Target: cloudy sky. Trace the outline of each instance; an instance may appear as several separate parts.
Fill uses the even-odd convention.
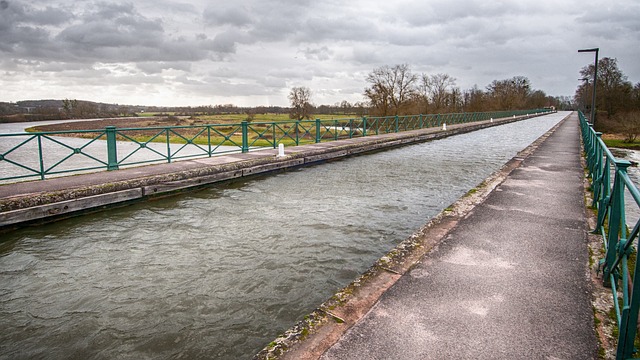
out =
[[[181,1],[159,0],[114,1],[36,0],[0,0],[0,101],[72,98],[110,103],[152,105],[209,105],[232,103],[241,106],[266,105],[288,105],[287,94],[292,86],[305,86],[311,89],[314,104],[331,104],[343,100],[361,102],[367,73],[383,65],[409,64],[414,73],[445,73],[457,78],[457,85],[464,90],[476,84],[483,88],[492,81],[519,75],[528,77],[534,87],[552,95],[574,95],[581,67],[593,62],[593,54],[577,54],[579,48],[600,47],[600,57],[616,57],[621,70],[635,83],[640,82],[640,0],[538,0],[534,1],[462,0],[208,0]]]

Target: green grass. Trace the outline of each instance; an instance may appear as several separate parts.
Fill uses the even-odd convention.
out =
[[[236,146],[240,147],[242,144],[242,139],[241,135],[234,135],[227,138],[220,136],[211,136],[211,145],[216,146],[220,145],[227,146]],[[140,143],[152,142],[155,143],[166,143],[166,136],[158,136],[150,142],[151,136],[130,136],[130,138]],[[263,139],[249,138],[248,143],[250,147],[273,147],[273,143],[271,140]],[[209,142],[207,136],[200,136],[190,140],[194,144],[208,146]],[[172,136],[168,139],[170,143],[175,145],[186,144],[186,142],[183,138],[176,136]],[[296,146],[295,140],[286,137],[277,141],[287,146]],[[300,138],[297,144],[301,145],[315,143],[315,139],[304,139]],[[130,140],[122,138],[118,138],[119,141],[130,141]],[[191,137],[184,136],[189,139]]]
[[[612,148],[610,147],[618,148],[631,149],[640,150],[640,141],[628,142],[623,141],[625,140],[615,139],[603,139],[604,142],[607,147]]]
[[[171,116],[175,115],[175,112],[140,112],[135,114],[139,115],[137,116],[140,117],[147,117],[166,116]]]
[[[222,114],[220,115],[200,115],[193,117],[202,120],[206,123],[230,123],[228,122],[237,123],[247,120],[248,114]],[[251,122],[269,122],[296,121],[289,118],[289,114],[284,114],[266,113],[264,114],[255,114]],[[360,118],[354,114],[348,114],[346,115],[313,115],[310,120],[312,121],[316,119],[325,120],[336,120],[343,119]],[[310,121],[305,119],[304,121]]]

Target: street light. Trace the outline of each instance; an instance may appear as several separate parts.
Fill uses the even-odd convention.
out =
[[[585,102],[586,93],[588,93],[588,90],[587,85],[589,80],[590,79],[585,77],[577,80],[585,82],[584,83],[584,90],[582,94],[581,93],[580,101],[582,102],[583,108],[586,112],[586,100]]]
[[[596,86],[597,78],[598,60],[598,56],[599,48],[593,48],[589,49],[581,49],[577,52],[595,52],[594,74],[593,91],[592,97],[591,116],[591,123],[595,128],[596,118]]]

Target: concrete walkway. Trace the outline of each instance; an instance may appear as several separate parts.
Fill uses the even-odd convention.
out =
[[[575,114],[568,119],[492,193],[451,231],[439,245],[383,295],[371,310],[350,329],[320,358],[327,359],[597,359],[597,344],[594,328],[588,277],[588,258],[578,120]]]

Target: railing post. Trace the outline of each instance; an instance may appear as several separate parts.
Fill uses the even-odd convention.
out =
[[[623,311],[622,322],[623,326],[619,326],[618,351],[618,355],[623,355],[618,358],[627,359],[631,358],[634,351],[634,341],[637,333],[638,313],[640,306],[640,282],[636,283],[636,279],[640,279],[640,266],[636,266],[633,275],[633,285],[629,300],[629,308],[624,310]]]
[[[353,136],[353,119],[349,119],[349,138],[350,140]]]
[[[39,156],[39,162],[40,176],[41,180],[44,180],[45,178],[44,160],[43,158],[42,139],[41,135],[37,135],[38,150]]]
[[[603,176],[604,171],[610,171],[607,169],[603,169],[603,157],[604,155],[603,150],[598,139],[602,136],[602,133],[598,132],[594,135],[596,135],[596,141],[595,148],[593,152],[594,160],[588,159],[594,163],[594,171],[591,171],[592,180],[591,183],[591,188],[593,195],[593,199],[592,206],[596,205],[599,198],[602,190]]]
[[[242,121],[241,123],[242,137],[242,146],[241,150],[243,154],[249,151],[248,142],[248,122],[246,121]]]
[[[107,170],[118,170],[119,166],[118,167],[116,140],[116,126],[107,126],[105,129],[107,141]]]
[[[299,121],[296,121],[295,124],[295,136],[296,134],[295,141],[297,147],[299,144]]]
[[[422,114],[419,114],[419,127],[421,130],[424,126],[422,125],[424,125],[423,118]]]
[[[166,141],[167,155],[167,159],[168,163],[171,163],[171,151],[170,132],[170,128],[165,128],[165,132],[166,136],[165,135]]]
[[[272,125],[272,130],[273,148],[275,149],[278,147],[277,140],[276,123],[277,122],[273,122]]]
[[[363,116],[362,119],[362,128],[363,126],[362,136],[365,137],[367,136],[367,120],[366,116]]]
[[[610,162],[611,160],[607,157],[604,161],[603,167],[602,184],[601,193],[598,198],[599,203],[598,204],[597,224],[594,233],[598,233],[600,229],[604,226],[604,222],[607,215],[610,211],[608,205],[610,201],[611,193],[611,179]]]
[[[317,118],[315,121],[316,134],[315,141],[316,143],[320,143],[321,141],[321,120]]]
[[[590,140],[589,149],[587,149],[587,157],[589,169],[591,174],[595,176],[598,171],[598,166],[601,162],[601,159],[598,158],[598,150],[602,150],[601,149],[599,140],[603,134],[599,132],[590,131],[591,133]]]
[[[632,164],[628,161],[624,160],[615,160],[615,170],[614,184],[608,222],[607,249],[603,271],[603,282],[605,286],[611,286],[611,276],[615,270],[612,266],[614,264],[618,251],[619,237],[622,232],[625,232],[623,238],[626,238],[626,224],[622,224],[624,217],[624,182],[623,177],[626,173],[628,167]],[[601,209],[601,211],[606,211],[606,209]]]
[[[211,136],[211,126],[207,126],[207,134],[208,152],[208,156],[211,157],[213,153],[212,149]]]
[[[395,131],[396,133],[399,132],[399,119],[397,114],[395,117]]]

